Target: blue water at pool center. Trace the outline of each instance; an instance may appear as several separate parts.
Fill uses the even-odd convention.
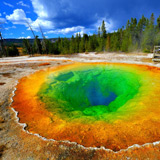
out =
[[[108,92],[106,87],[107,96],[105,96],[102,92],[100,88],[100,84],[99,86],[98,82],[92,81],[87,89],[87,97],[91,104],[91,106],[94,106],[103,105],[107,106],[113,101],[117,98],[117,95],[113,92],[109,91]]]

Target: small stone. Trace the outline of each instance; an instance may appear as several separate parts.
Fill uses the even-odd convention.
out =
[[[0,123],[4,123],[4,118],[0,117]]]

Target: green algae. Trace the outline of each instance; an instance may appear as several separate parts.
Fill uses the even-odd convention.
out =
[[[117,114],[120,107],[121,109],[121,113],[124,114],[123,109],[122,110],[124,104],[135,96],[138,92],[141,85],[139,81],[139,75],[135,73],[131,72],[127,69],[112,66],[102,65],[92,66],[90,65],[82,69],[78,68],[73,70],[60,72],[56,75],[53,73],[49,76],[47,81],[43,84],[38,94],[41,101],[45,103],[46,109],[61,117],[63,119],[68,121],[77,119],[81,119],[102,120],[109,121],[112,119],[116,119],[116,116],[112,117]]]

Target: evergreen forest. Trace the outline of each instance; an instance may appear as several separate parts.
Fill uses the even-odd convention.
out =
[[[41,54],[53,54],[57,55],[62,54],[68,54],[88,52],[105,52],[103,51],[110,52],[153,52],[153,49],[155,45],[160,45],[160,15],[155,21],[155,17],[153,13],[149,19],[142,15],[142,16],[138,21],[136,18],[132,18],[128,20],[125,27],[124,26],[116,31],[115,31],[111,33],[107,32],[106,28],[105,23],[103,20],[102,25],[97,28],[97,33],[90,35],[84,34],[82,35],[78,33],[70,38],[59,38],[54,42],[51,41],[43,36],[43,39],[39,40],[38,36],[35,36],[34,43],[30,43],[29,39],[24,39],[23,42],[23,52],[26,54],[32,55],[36,53]],[[7,48],[6,55],[11,56],[13,52],[14,56],[18,55],[17,51],[15,46],[12,45],[11,47],[5,47]],[[14,55],[14,51],[15,49],[16,53]]]

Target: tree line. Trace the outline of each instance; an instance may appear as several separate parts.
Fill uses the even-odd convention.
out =
[[[144,52],[152,52],[154,47],[154,45],[160,45],[160,15],[157,19],[155,24],[155,17],[153,13],[152,13],[150,18],[149,19],[147,18],[143,15],[139,20],[139,21],[135,18],[130,18],[132,19],[128,20],[126,26],[119,29],[118,30],[111,33],[107,32],[106,29],[105,22],[103,21],[101,26],[98,29],[97,33],[92,35],[85,34],[85,33],[82,35],[78,33],[70,38],[58,38],[58,40],[53,43],[48,39],[46,39],[41,29],[41,31],[43,36],[43,40],[40,40],[37,35],[36,37],[34,34],[35,39],[33,44],[30,43],[28,39],[24,39],[23,42],[23,49],[24,53],[31,55],[36,54],[34,53],[43,54],[69,54],[87,52],[97,51],[98,52],[104,51],[111,52],[131,52],[135,51]],[[16,48],[12,46],[13,47],[9,47],[10,51]]]
[[[87,52],[96,51],[100,51],[105,50],[105,46],[107,34],[105,27],[105,23],[103,20],[102,25],[99,29],[98,34],[89,35],[84,33],[82,36],[80,33],[75,34],[77,35],[70,38],[60,38],[59,36],[58,40],[53,43],[48,39],[46,39],[45,36],[41,42],[37,35],[33,44],[30,43],[28,39],[24,39],[23,42],[23,44],[24,52],[28,54],[32,55],[36,53],[43,54],[57,54],[55,55],[64,54],[69,54]]]

